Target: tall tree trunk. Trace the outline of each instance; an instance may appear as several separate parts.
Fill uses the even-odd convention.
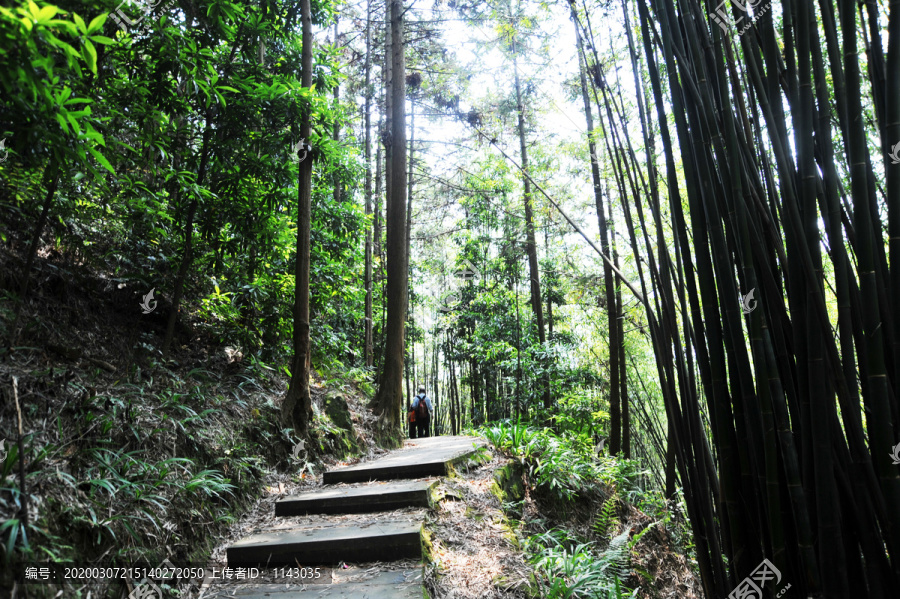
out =
[[[376,335],[374,328],[374,307],[373,311],[373,365],[376,372],[380,372],[381,365],[383,361],[385,320],[386,312],[383,304],[385,296],[385,267],[384,250],[382,241],[383,219],[382,201],[383,195],[383,149],[381,143],[376,143],[376,164],[373,230],[373,270],[372,281],[373,295],[376,288],[380,289],[381,295],[380,325]],[[382,119],[379,119],[378,132],[382,130]]]
[[[365,243],[365,287],[364,330],[364,355],[365,365],[368,369],[373,366],[373,312],[372,308],[373,296],[373,236],[372,225],[369,221],[372,215],[372,181],[371,148],[371,63],[372,41],[371,32],[372,0],[369,0],[367,7],[366,36],[364,125],[365,129],[364,140],[365,162],[366,166],[364,191],[365,195],[366,232]]]
[[[886,131],[882,144],[888,147],[900,142],[900,75],[895,67],[900,63],[900,4],[893,2],[890,6],[888,21],[888,42],[886,64],[894,66],[887,72],[886,93]],[[883,157],[887,192],[888,230],[890,261],[890,292],[893,306],[897,306],[900,301],[900,168],[894,164],[889,164],[889,159],[887,155]],[[893,335],[894,339],[895,377],[900,376],[900,368],[895,365],[900,362],[900,316],[895,315]],[[895,416],[895,438],[900,437],[900,417]],[[895,385],[894,406],[896,410],[900,398],[896,397],[896,390],[899,385]]]
[[[392,122],[391,133],[385,145],[391,156],[387,212],[387,315],[384,365],[378,390],[373,401],[373,409],[378,416],[377,437],[384,446],[398,446],[401,441],[399,418],[403,400],[404,345],[408,280],[408,256],[406,250],[406,176],[407,159],[406,152],[405,101],[405,64],[403,34],[403,9],[401,0],[390,0],[391,17],[392,59]]]
[[[307,437],[309,423],[313,415],[309,385],[310,365],[309,281],[310,269],[311,198],[312,158],[308,156],[299,165],[298,204],[298,223],[295,274],[295,292],[293,333],[294,355],[289,388],[281,408],[281,419],[284,424],[293,428],[298,437]],[[302,27],[301,86],[312,88],[312,32],[310,0],[300,0]],[[304,102],[301,108],[300,138],[309,141],[311,130],[310,104]]]
[[[412,215],[413,183],[412,177],[413,163],[414,123],[414,106],[411,102],[409,143],[408,147],[407,197],[405,239],[408,271],[407,272],[408,281],[410,274],[409,260],[411,244],[411,219]],[[417,389],[412,389],[416,384],[416,372],[415,341],[411,340],[406,352],[408,360],[407,365],[407,397],[410,402]],[[411,329],[414,324],[414,307],[410,297],[411,291],[407,284],[407,321]],[[410,382],[410,374],[413,380]]]
[[[619,393],[621,408],[622,452],[623,458],[631,459],[631,440],[630,417],[627,383],[627,368],[624,338],[624,321],[623,304],[621,294],[621,283],[617,278],[616,285],[617,304],[616,309],[618,328],[617,334],[620,372],[619,377],[620,389]],[[616,264],[621,270],[621,266],[616,255]]]
[[[594,123],[586,73],[588,69],[587,57],[574,4],[570,4],[570,15],[575,27],[576,46],[579,59],[579,73],[583,104],[587,127],[588,141],[594,196],[600,233],[601,249],[605,255],[610,256],[609,234],[603,198],[603,192],[596,146],[594,139]],[[609,341],[609,393],[610,415],[610,454],[615,455],[619,452],[621,441],[620,435],[621,425],[619,392],[620,394],[619,375],[620,342],[618,336],[620,328],[617,324],[617,307],[612,267],[604,261],[604,283]]]
[[[624,347],[624,321],[622,308],[621,281],[617,278],[614,283],[615,289],[615,303],[614,308],[611,312],[616,333],[615,337],[616,345],[614,349],[617,355],[616,364],[619,370],[616,379],[619,387],[616,392],[616,406],[618,410],[618,426],[614,425],[611,411],[611,455],[618,455],[621,451],[625,458],[629,457],[630,451],[630,435],[627,429],[629,416],[627,401],[627,382],[625,376],[626,365]],[[621,270],[621,266],[615,240],[615,228],[612,223],[611,209],[608,224],[611,250],[613,259],[617,268]],[[610,201],[610,209],[612,205]]]
[[[339,204],[342,197],[342,184],[340,178],[340,169],[336,169],[334,173],[334,186],[333,195],[335,204]],[[333,125],[333,140],[338,143],[340,139],[340,120],[335,117]],[[333,28],[334,42],[335,48],[338,48],[339,38],[339,31],[338,18],[336,15]],[[340,86],[336,84],[333,91],[333,96],[335,107],[339,106],[340,96]]]
[[[544,350],[546,341],[538,261],[537,256],[532,194],[530,182],[530,178],[527,176],[523,178],[527,252],[530,272],[531,303],[537,326],[540,345]],[[520,144],[521,166],[524,173],[528,173],[529,167],[525,134],[525,123],[523,102],[515,48],[513,48],[513,60],[518,118],[518,131]],[[542,385],[543,408],[548,411],[551,407],[551,400],[549,382],[545,376]]]
[[[518,274],[514,282],[515,290],[516,314],[516,355],[517,359],[516,382],[515,392],[516,410],[516,416],[517,422],[521,419],[527,419],[527,407],[524,414],[521,412],[523,404],[521,397],[521,383],[522,377],[521,354],[521,328],[519,302],[519,287]],[[518,271],[518,263],[515,270]]]
[[[391,139],[393,128],[393,106],[394,102],[393,89],[393,74],[394,70],[393,51],[394,46],[391,14],[392,0],[386,0],[385,21],[384,56],[385,64],[383,71],[384,82],[384,127],[381,133],[381,139],[384,150],[384,163],[385,203],[386,221],[390,219],[387,215],[390,209],[390,203],[393,173],[392,166],[393,145]]]
[[[453,436],[459,434],[459,410],[458,393],[456,381],[455,368],[454,360],[452,358],[448,360],[449,372],[449,389],[451,397],[451,428]],[[447,347],[449,348],[450,344],[448,343]]]
[[[392,75],[393,65],[391,19],[391,0],[385,0],[384,65],[382,70],[383,120],[380,132],[381,143],[378,147],[382,150],[384,177],[384,212],[380,208],[381,193],[376,198],[376,245],[379,249],[379,278],[381,285],[382,308],[381,313],[381,339],[378,347],[380,363],[376,365],[380,377],[384,370],[387,333],[387,266],[386,235],[381,234],[382,228],[387,229],[386,223],[391,194],[392,176],[392,152],[390,139],[393,125]]]

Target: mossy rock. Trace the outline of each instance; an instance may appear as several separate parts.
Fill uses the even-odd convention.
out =
[[[517,460],[513,460],[504,466],[496,470],[492,484],[491,491],[498,499],[502,505],[510,503],[520,502],[525,498],[524,467],[522,463]]]
[[[423,525],[420,536],[422,549],[422,570],[423,572],[421,589],[423,599],[431,599],[432,597],[426,585],[426,581],[429,577],[428,575],[429,569],[433,572],[440,570],[440,566],[437,561],[434,551],[433,543],[431,538],[433,533],[427,527]]]
[[[356,454],[359,450],[358,440],[360,436],[354,427],[348,403],[342,394],[332,391],[327,394],[323,402],[323,412],[334,427],[327,426],[328,435],[333,441],[329,443],[333,452],[342,456]]]
[[[324,411],[336,426],[349,432],[354,433],[354,440],[356,436],[348,403],[343,395],[335,392],[331,392],[326,395],[324,403]]]
[[[432,533],[427,527],[423,526],[420,534],[422,550],[422,556],[423,564],[434,563],[434,549],[431,537]]]
[[[489,463],[494,459],[494,455],[486,447],[479,447],[474,453],[452,464],[450,475],[454,476],[460,471],[464,471],[467,473]]]

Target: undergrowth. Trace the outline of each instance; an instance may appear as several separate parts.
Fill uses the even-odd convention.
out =
[[[258,398],[253,401],[234,393],[230,398],[203,385],[199,371],[182,377],[166,369],[148,369],[132,382],[116,381],[108,385],[96,373],[79,376],[74,370],[53,368],[25,373],[18,386],[23,419],[31,432],[23,436],[23,456],[15,443],[0,452],[0,506],[2,547],[0,553],[4,576],[9,576],[29,562],[41,560],[121,566],[143,563],[155,565],[165,558],[200,561],[210,538],[222,529],[258,491],[272,457],[259,449],[267,443],[280,446],[276,409]],[[107,596],[115,591],[97,585],[87,589],[63,588],[66,597]],[[29,522],[26,526],[21,509],[25,498],[18,471],[19,459],[24,459]],[[254,426],[235,427],[228,423],[241,413]],[[62,377],[61,385],[48,384]],[[11,584],[7,577],[0,587]],[[36,592],[51,590],[34,587]]]
[[[552,529],[547,532],[531,536],[524,544],[530,562],[535,568],[535,579],[541,596],[550,599],[584,598],[589,599],[619,599],[636,596],[637,589],[632,591],[626,588],[622,581],[628,577],[630,572],[630,529],[612,539],[606,547],[602,548],[596,543],[580,541],[561,529]]]
[[[478,431],[499,449],[524,465],[526,483],[543,517],[530,519],[526,527],[531,533],[523,544],[534,570],[535,585],[540,596],[550,599],[576,598],[615,599],[638,596],[641,587],[652,581],[652,576],[631,559],[633,550],[645,535],[659,525],[685,552],[689,552],[689,529],[686,522],[673,519],[667,503],[658,490],[644,488],[646,479],[638,461],[596,455],[589,435],[569,430],[558,433],[548,428],[537,428],[521,423],[502,421],[484,426]],[[634,523],[625,524],[630,512],[640,513],[644,521],[636,532]]]

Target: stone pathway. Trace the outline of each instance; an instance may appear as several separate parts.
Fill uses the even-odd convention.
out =
[[[409,558],[422,559],[422,531],[425,509],[432,508],[432,491],[438,479],[395,482],[381,482],[449,475],[454,463],[464,460],[475,452],[481,441],[476,437],[448,436],[406,441],[403,448],[378,459],[326,472],[323,476],[323,484],[366,483],[352,488],[327,488],[284,498],[276,504],[275,515],[287,519],[276,528],[248,536],[227,548],[228,567],[309,567],[370,562],[387,562]],[[236,585],[217,589],[214,598],[237,597],[244,599],[293,599],[297,597],[380,599],[396,598],[405,599],[427,597],[422,586],[422,569],[376,572],[351,568],[334,570],[334,583],[303,586],[281,577],[273,584]],[[333,517],[347,514],[366,514],[354,523],[334,522]],[[295,516],[307,516],[302,527],[292,526],[288,519]]]

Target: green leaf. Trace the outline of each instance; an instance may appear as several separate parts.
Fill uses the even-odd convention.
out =
[[[40,7],[32,0],[28,0],[28,10],[31,15],[36,19],[40,11]]]
[[[59,20],[55,19],[49,21],[44,24],[50,27],[53,27],[65,30],[65,34],[66,33],[73,36],[79,36],[77,25],[69,21],[63,20]]]
[[[36,17],[36,21],[41,23],[48,22],[60,11],[56,6],[51,5],[47,5],[40,9]]]
[[[87,33],[89,34],[102,29],[103,26],[108,16],[106,13],[102,13],[93,19],[87,28]],[[95,41],[97,39],[91,38]]]
[[[106,145],[103,135],[96,131],[89,121],[85,123],[86,129],[86,136],[90,139],[94,141],[99,145],[105,147]]]
[[[65,118],[62,114],[58,113],[54,115],[55,117],[66,134],[70,133],[70,130]]]
[[[11,519],[4,522],[2,526],[0,526],[0,531],[6,528],[10,528],[11,529],[8,537],[6,549],[6,555],[12,555],[14,549],[20,526],[18,519]]]
[[[49,43],[65,53],[68,56],[77,56],[80,54],[71,45],[61,40],[55,36],[47,32],[47,39]],[[59,23],[64,23],[71,28],[71,35],[77,35],[77,29],[74,24],[63,21],[59,21]]]
[[[77,14],[73,12],[73,20],[82,34],[87,34],[87,29],[83,19]]]
[[[101,153],[91,146],[87,146],[88,150],[101,165],[108,170],[114,175],[116,174],[112,166],[109,162]]]
[[[82,53],[92,73],[97,74],[97,53],[95,48],[91,41],[85,39]]]
[[[116,494],[116,489],[108,479],[96,479],[89,481],[91,485],[95,486],[100,487],[107,490],[112,497]]]
[[[80,111],[78,112],[66,112],[66,118],[70,125],[73,131],[77,134],[81,133],[81,128],[76,117],[79,116]]]
[[[115,43],[115,40],[105,36],[99,35],[95,35],[88,38],[96,43],[106,45],[111,45]]]

